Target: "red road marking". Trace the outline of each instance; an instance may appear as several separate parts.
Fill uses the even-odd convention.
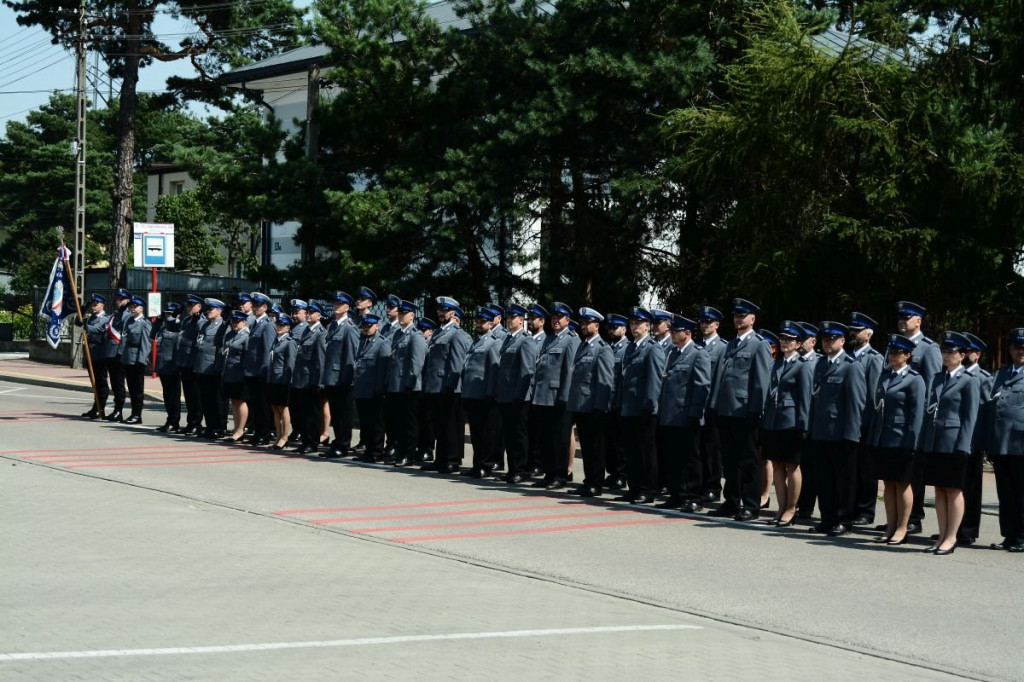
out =
[[[159,466],[194,466],[212,464],[253,462],[270,462],[303,461],[292,458],[270,457],[271,456],[247,459],[228,459],[200,461],[180,462],[120,463],[90,464],[72,465],[63,467],[67,469],[82,469],[116,467],[136,467]]]
[[[42,454],[51,453],[66,454],[70,452],[79,453],[102,452],[112,452],[125,451],[136,452],[140,450],[138,445],[130,446],[94,448],[88,448],[70,447],[47,449],[34,449],[3,451],[3,454],[13,455],[28,454]],[[193,442],[181,441],[176,445],[169,445],[150,448],[144,448],[145,451],[170,450],[174,450],[179,449],[182,444],[186,447],[190,447],[196,443],[193,439]]]
[[[393,532],[436,529],[440,528],[527,523],[574,518],[614,514],[638,514],[642,512],[631,509],[623,509],[605,508],[600,511],[582,513],[545,515],[528,517],[482,520],[472,521],[401,526],[351,529],[351,532],[360,533]]]
[[[298,509],[274,511],[275,515],[293,515],[319,513],[378,511],[446,506],[456,506],[478,504],[496,504],[535,501],[539,499],[560,499],[553,496],[540,495],[530,497],[506,499],[482,498],[435,502],[359,507],[337,508]]]
[[[421,514],[407,514],[399,515],[341,518],[314,519],[309,522],[318,525],[378,521],[459,516],[489,514],[519,511],[525,509],[563,508],[568,505],[575,506],[587,505],[596,506],[592,503],[568,500],[563,502],[551,504],[536,504],[511,507],[503,507],[429,513]]]
[[[633,525],[665,523],[690,520],[683,517],[643,519],[616,522],[596,523],[528,529],[477,532],[473,533],[424,536],[415,536],[399,538],[391,538],[391,541],[399,543],[408,543],[434,541],[453,539],[461,539],[515,535],[522,535],[570,531],[577,530],[604,528]]]

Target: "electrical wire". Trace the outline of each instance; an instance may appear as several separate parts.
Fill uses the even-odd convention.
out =
[[[36,66],[42,61],[51,58],[58,53],[66,54],[60,46],[53,46],[56,50],[51,49],[30,59],[24,59],[0,69],[0,81],[23,72]]]
[[[73,58],[69,55],[64,54],[53,61],[40,67],[34,71],[18,78],[0,84],[0,88],[6,87],[12,84],[28,78],[49,68],[57,64],[66,59],[71,59]]]

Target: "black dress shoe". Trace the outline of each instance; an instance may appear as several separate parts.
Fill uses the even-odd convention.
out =
[[[549,482],[545,487],[549,490],[556,490],[564,488],[568,486],[567,480],[564,478],[556,477]]]
[[[611,489],[617,490],[625,488],[627,484],[625,478],[614,476],[608,476],[604,482],[604,487]]]
[[[704,502],[716,502],[720,500],[721,494],[715,491],[707,491],[704,495]]]
[[[486,477],[483,469],[476,467],[472,467],[472,468],[458,472],[460,476],[474,478],[478,479]]]
[[[873,518],[868,517],[864,515],[859,515],[851,521],[851,525],[867,525],[873,523]]]
[[[659,496],[660,495],[669,495],[669,487],[667,486],[661,486],[658,491]]]
[[[531,468],[528,472],[529,476],[534,477],[544,475],[545,473],[544,468],[536,466]]]
[[[141,424],[142,420],[140,416],[136,415],[132,415],[123,421],[126,424]]]
[[[408,466],[413,463],[412,459],[408,457],[396,457],[393,462],[391,466],[400,467]]]
[[[379,462],[381,458],[377,455],[371,454],[364,454],[356,458],[357,462],[375,464]]]
[[[828,533],[832,527],[826,524],[822,523],[818,523],[809,527],[806,531],[813,533],[822,533],[820,534]]]
[[[296,449],[296,453],[302,455],[309,454],[313,453],[313,454],[317,453],[317,447],[315,446],[303,443]]]
[[[920,534],[922,531],[922,525],[918,522],[909,522],[907,528],[907,534]]]
[[[423,463],[430,462],[434,460],[434,456],[432,452],[428,451],[422,451],[416,454],[416,461]]]
[[[176,433],[180,432],[180,428],[179,424],[175,423],[169,425],[166,432],[171,433]]]
[[[1024,553],[1024,543],[1020,543],[1018,544],[1012,544],[1006,547],[1006,551],[1013,553]]]
[[[581,497],[600,497],[602,494],[602,490],[600,487],[583,485],[575,491]]]
[[[516,473],[508,474],[503,478],[506,484],[513,485],[517,485],[521,484],[528,479],[526,475],[517,471]]]
[[[744,522],[758,519],[759,513],[748,509],[743,509],[735,514],[733,517],[734,520]]]
[[[82,417],[88,419],[97,419],[102,418],[101,414],[97,410],[95,407],[88,411],[81,414]]]
[[[683,502],[680,506],[680,510],[684,512],[693,513],[697,513],[703,510],[703,506],[699,502],[695,500],[690,500]]]
[[[656,504],[656,508],[661,509],[679,509],[683,503],[682,499],[677,496],[671,496],[664,502],[657,505]]]
[[[186,425],[186,427],[180,431],[181,435],[191,435],[195,433],[198,428],[194,425]],[[253,441],[258,440],[254,436]]]
[[[158,432],[165,433],[169,432],[170,424],[165,423],[164,425],[160,426],[155,429]]]
[[[739,510],[732,506],[727,504],[724,504],[709,513],[710,516],[724,518],[735,516]]]
[[[353,449],[352,447],[351,453],[355,455],[362,455],[366,453],[366,447],[363,443],[358,443]]]
[[[846,535],[850,533],[850,527],[842,523],[838,523],[828,530],[828,535],[834,537],[838,537]]]
[[[108,415],[105,419],[109,422],[123,422],[124,420],[121,410],[115,410]]]
[[[635,495],[631,501],[631,504],[640,505],[645,504],[649,504],[654,501],[653,495],[646,493],[639,493]]]
[[[541,488],[546,489],[550,483],[555,480],[552,478],[545,477],[539,481],[534,482],[532,485],[533,488]]]

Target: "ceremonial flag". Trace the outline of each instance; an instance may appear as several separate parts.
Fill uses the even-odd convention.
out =
[[[48,288],[39,315],[49,320],[46,335],[47,340],[54,349],[58,347],[62,324],[65,318],[75,313],[75,304],[68,298],[72,289],[72,285],[65,261],[70,257],[70,251],[63,243],[58,249],[58,254],[53,266],[49,280]]]

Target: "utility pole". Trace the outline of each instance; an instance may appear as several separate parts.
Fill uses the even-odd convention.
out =
[[[86,128],[87,96],[86,75],[87,71],[86,24],[85,4],[83,0],[79,10],[79,28],[76,48],[77,76],[76,109],[77,114],[76,129],[75,164],[75,196],[73,264],[73,275],[77,291],[84,295],[85,287],[84,276],[85,228],[86,185]],[[85,337],[81,332],[82,328],[72,325],[73,332],[72,341],[71,366],[75,368],[82,368],[82,345]]]

